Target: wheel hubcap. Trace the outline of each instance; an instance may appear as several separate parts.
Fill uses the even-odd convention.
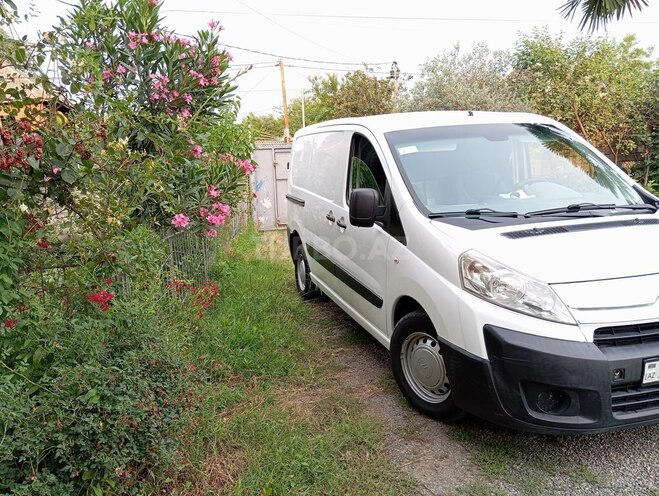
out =
[[[298,288],[303,293],[306,289],[306,266],[304,258],[300,256],[297,261],[296,267]]]
[[[439,344],[435,338],[423,332],[416,332],[407,337],[403,344],[400,357],[404,376],[413,391],[426,402],[433,403],[440,403],[447,399],[450,393],[450,387],[443,358],[440,353]]]

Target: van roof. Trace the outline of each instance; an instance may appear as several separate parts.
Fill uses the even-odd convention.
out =
[[[308,126],[300,130],[296,134],[303,134],[342,125],[358,125],[363,126],[375,133],[383,133],[396,130],[411,129],[427,127],[475,124],[506,123],[556,123],[552,119],[535,114],[527,113],[503,112],[471,111],[466,110],[462,111],[429,111],[388,114],[360,117],[353,117],[330,120]]]

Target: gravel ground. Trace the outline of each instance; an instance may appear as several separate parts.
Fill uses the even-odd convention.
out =
[[[431,420],[413,411],[402,398],[391,376],[387,351],[329,300],[312,302],[322,312],[328,312],[336,319],[337,327],[332,331],[336,338],[330,341],[335,358],[341,368],[338,384],[363,402],[368,413],[382,422],[387,431],[391,460],[419,482],[420,495],[527,495],[650,495],[659,496],[659,425],[604,434],[568,437],[556,437],[514,432],[470,417],[453,426]]]

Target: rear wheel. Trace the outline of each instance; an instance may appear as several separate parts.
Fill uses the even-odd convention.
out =
[[[415,311],[402,318],[395,327],[390,347],[392,371],[397,383],[403,394],[413,407],[422,413],[432,418],[446,422],[453,422],[462,416],[462,412],[454,403],[446,367],[436,332],[428,316],[423,311]]]
[[[316,286],[311,280],[309,267],[305,253],[302,244],[298,244],[295,253],[294,263],[295,265],[295,279],[298,292],[303,299],[310,299],[318,296],[319,292]]]

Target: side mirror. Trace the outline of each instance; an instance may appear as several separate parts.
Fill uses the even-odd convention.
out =
[[[350,195],[349,214],[350,224],[359,227],[371,227],[375,222],[378,212],[379,198],[378,194],[374,189],[366,188],[360,188],[352,191]]]

